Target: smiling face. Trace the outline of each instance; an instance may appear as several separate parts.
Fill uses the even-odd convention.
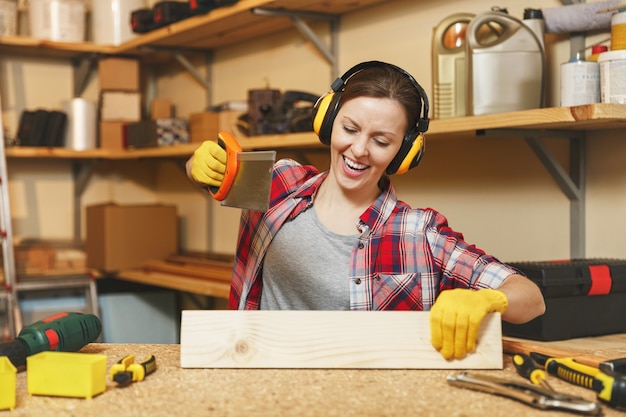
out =
[[[330,177],[345,194],[353,194],[360,197],[376,198],[379,193],[378,182],[385,173],[387,167],[399,150],[407,128],[407,118],[404,108],[395,100],[387,98],[377,98],[365,96],[360,96],[345,102],[338,111],[332,129]]]

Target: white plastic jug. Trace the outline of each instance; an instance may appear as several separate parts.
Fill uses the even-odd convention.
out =
[[[467,105],[469,115],[477,115],[516,111],[543,107],[545,61],[542,18],[538,23],[535,15],[531,14],[532,19],[522,21],[500,11],[492,11],[477,16],[468,24],[467,35],[468,100]],[[540,10],[532,10],[541,14]]]

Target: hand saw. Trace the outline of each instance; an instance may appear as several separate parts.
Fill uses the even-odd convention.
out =
[[[209,187],[209,191],[216,200],[221,201],[221,205],[261,211],[265,211],[269,208],[269,204],[272,174],[272,170],[276,157],[276,151],[264,151],[244,152],[234,136],[227,132],[218,132],[218,144],[226,150],[227,156],[226,168],[222,184],[218,187]]]

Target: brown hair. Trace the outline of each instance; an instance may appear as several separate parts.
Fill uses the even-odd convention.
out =
[[[346,102],[352,99],[365,96],[379,98],[388,98],[396,101],[401,105],[404,110],[407,123],[407,131],[417,125],[420,115],[422,104],[422,98],[414,85],[407,75],[388,65],[382,65],[366,68],[352,75],[346,82],[345,89],[341,94],[339,108]]]

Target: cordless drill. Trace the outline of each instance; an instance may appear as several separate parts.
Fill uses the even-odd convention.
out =
[[[45,351],[55,351],[74,352],[79,350],[87,344],[96,340],[100,334],[102,326],[98,317],[92,314],[86,314],[71,312],[65,312],[48,317],[23,328],[16,339],[0,344],[0,356],[7,356],[14,366],[20,370],[24,370],[26,366],[26,357]]]

